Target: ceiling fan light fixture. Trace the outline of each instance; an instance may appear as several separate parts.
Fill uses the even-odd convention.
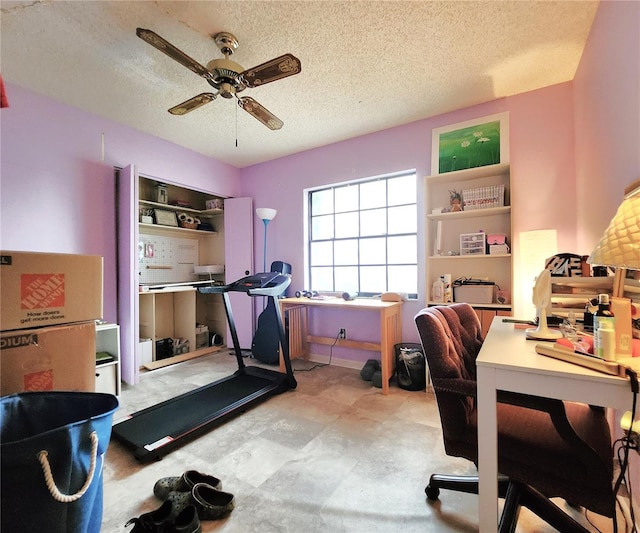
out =
[[[224,98],[230,99],[234,97],[236,93],[236,90],[234,86],[228,83],[223,83],[220,85],[219,92],[220,96]]]

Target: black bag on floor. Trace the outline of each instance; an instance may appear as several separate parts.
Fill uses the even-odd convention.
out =
[[[413,391],[425,390],[426,384],[426,361],[420,344],[406,343],[396,345],[396,373],[398,386],[403,389]]]
[[[119,404],[117,398],[111,394],[53,391],[20,393],[0,398],[0,466],[2,474],[0,529],[3,533],[100,533],[103,501],[103,461],[110,439],[113,413]]]

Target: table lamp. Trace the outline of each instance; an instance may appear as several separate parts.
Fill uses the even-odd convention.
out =
[[[275,217],[277,213],[277,209],[267,208],[257,208],[256,211],[257,216],[263,221],[264,225],[264,233],[263,256],[263,268],[262,272],[266,272],[267,243],[267,227],[269,222]]]
[[[587,260],[588,264],[616,267],[612,295],[618,297],[623,297],[624,291],[624,282],[627,269],[640,270],[640,179],[625,189],[625,196],[614,217],[597,245]]]

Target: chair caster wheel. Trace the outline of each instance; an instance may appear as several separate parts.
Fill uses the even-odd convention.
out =
[[[425,489],[425,493],[429,501],[435,501],[437,500],[439,496],[440,490],[438,487],[432,487],[431,485],[427,485]]]

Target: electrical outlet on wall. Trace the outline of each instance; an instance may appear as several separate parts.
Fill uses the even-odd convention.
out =
[[[339,338],[342,339],[346,339],[346,330],[345,328],[341,328],[339,332]]]

